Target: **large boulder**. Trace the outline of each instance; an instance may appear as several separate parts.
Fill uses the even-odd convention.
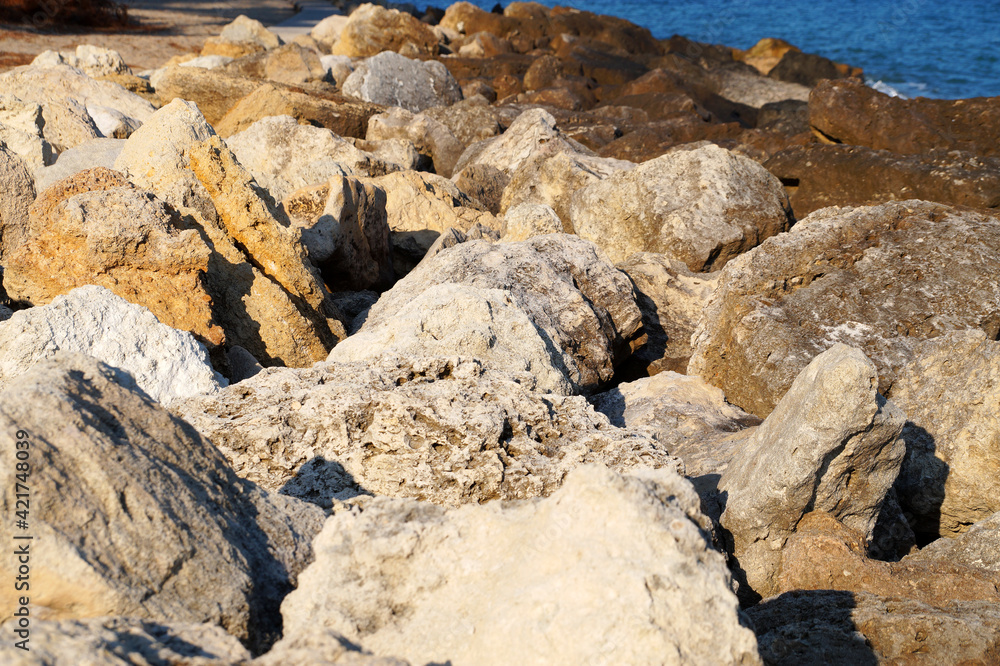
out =
[[[750,600],[769,597],[777,591],[782,548],[806,513],[816,510],[828,512],[864,537],[870,539],[884,500],[897,477],[906,448],[899,435],[905,421],[904,412],[878,394],[876,367],[859,350],[838,344],[814,359],[800,374],[774,410],[735,453],[717,485],[725,499],[720,523],[726,534],[728,548],[734,555],[741,597]]]
[[[300,188],[325,183],[335,176],[378,176],[397,169],[369,153],[361,150],[327,129],[299,124],[294,118],[286,115],[264,117],[244,130],[228,137],[225,142],[240,163],[254,178],[257,183],[268,191],[275,201],[281,201]]]
[[[215,447],[142,393],[126,373],[79,354],[63,353],[39,364],[0,396],[0,420],[4,424],[1,464],[5,478],[14,478],[15,451],[27,451],[30,460],[31,534],[45,548],[31,549],[31,572],[31,593],[32,613],[36,619],[68,619],[118,615],[164,622],[211,622],[219,625],[257,651],[276,639],[278,603],[294,585],[298,573],[311,558],[311,542],[323,516],[317,508],[268,493],[238,478]],[[0,595],[3,616],[11,617],[18,601],[12,585]],[[3,510],[13,515],[13,493],[4,493]],[[12,558],[6,558],[0,568],[13,580]],[[12,521],[0,529],[10,544]]]
[[[421,155],[432,162],[435,173],[445,177],[450,177],[457,162],[465,149],[465,145],[456,138],[447,125],[423,113],[415,114],[399,107],[394,107],[384,113],[370,117],[366,139],[371,140],[403,139],[410,141]]]
[[[724,269],[695,337],[689,371],[722,388],[731,402],[762,417],[767,415],[801,370],[818,354],[840,341],[862,348],[878,368],[881,393],[888,391],[901,367],[911,359],[915,343],[955,329],[980,328],[994,339],[1000,330],[1000,285],[992,277],[1000,268],[1000,219],[993,213],[909,200],[869,207],[821,209],[798,223],[788,233],[769,239],[757,248],[729,263]]]
[[[23,243],[28,234],[29,224],[29,208],[36,195],[35,182],[24,159],[0,145],[0,186],[4,194],[0,199],[0,260],[5,260],[10,251]]]
[[[399,106],[415,113],[431,107],[452,104],[462,99],[462,93],[458,83],[443,64],[436,60],[418,61],[390,51],[385,51],[358,63],[355,69],[343,84],[342,92],[369,102],[390,106]],[[407,85],[399,85],[402,80]]]
[[[794,213],[799,219],[826,206],[868,205],[895,200],[916,199],[983,208],[1000,208],[1000,158],[985,158],[966,153],[939,152],[905,155],[858,146],[812,144],[786,149],[774,155],[763,164],[786,185]]]
[[[570,213],[574,230],[582,237],[597,243],[615,261],[623,261],[634,252],[645,251],[667,254],[681,260],[693,271],[716,271],[734,257],[754,247],[767,238],[786,230],[790,225],[788,200],[779,180],[754,161],[711,144],[676,150],[627,171],[620,172],[586,186],[575,198]]]
[[[915,350],[913,360],[903,368],[889,393],[890,399],[906,411],[908,419],[902,438],[907,442],[907,456],[896,486],[900,501],[921,541],[944,536],[952,537],[1000,510],[1000,424],[996,421],[1000,410],[1000,343],[988,338],[981,329],[947,333],[922,343]]]
[[[1000,157],[1000,98],[994,97],[963,100],[942,100],[919,97],[911,100],[889,96],[853,79],[822,81],[809,95],[810,123],[816,133],[826,140],[907,154],[921,154],[931,149],[960,150],[983,156]]]
[[[187,228],[176,212],[152,194],[136,188],[117,172],[98,167],[81,173],[46,190],[30,209],[29,232],[21,244],[5,253],[4,286],[10,298],[41,306],[77,287],[89,284],[104,286],[127,301],[147,307],[163,324],[190,332],[212,348],[226,339],[212,312],[212,300],[204,284],[211,250],[196,230]]]
[[[524,378],[526,387],[534,391],[571,395],[574,387],[566,376],[561,356],[554,353],[526,313],[518,308],[507,292],[499,289],[485,289],[465,284],[444,283],[430,287],[389,317],[370,317],[359,331],[334,348],[327,361],[335,362],[364,361],[386,355],[405,357],[457,355],[477,359],[486,367],[501,372],[516,373]]]
[[[173,403],[170,407],[219,447],[240,475],[266,487],[328,507],[334,499],[369,494],[416,498],[450,506],[494,500],[522,499],[549,495],[561,485],[567,472],[587,462],[599,462],[615,469],[679,467],[679,460],[669,455],[648,436],[612,427],[605,416],[595,413],[583,397],[536,393],[527,387],[538,381],[512,367],[501,371],[494,368],[505,350],[482,362],[465,356],[397,358],[386,353],[357,362],[317,364],[309,369],[267,369],[212,396],[200,396]]]
[[[570,235],[551,234],[516,243],[491,243],[487,241],[469,241],[443,251],[425,261],[388,291],[370,311],[365,326],[374,326],[376,322],[390,320],[423,291],[435,285],[449,282],[507,290],[518,307],[525,311],[538,329],[549,339],[554,353],[560,355],[568,377],[582,391],[593,391],[613,377],[615,367],[629,354],[628,344],[638,331],[642,319],[632,295],[632,288],[626,276],[611,266],[601,252],[592,244]]]
[[[267,29],[261,22],[244,15],[240,15],[224,27],[218,36],[207,39],[201,52],[201,56],[221,55],[235,58],[275,48],[282,44],[281,38],[275,33]]]
[[[699,512],[697,495],[686,481],[668,469],[627,478],[594,465],[570,474],[563,487],[548,499],[447,509],[408,500],[375,498],[358,510],[339,509],[316,540],[317,561],[301,576],[299,589],[289,595],[282,608],[286,633],[292,635],[320,624],[377,654],[403,656],[414,663],[491,664],[531,663],[580,664],[602,659],[631,664],[759,664],[753,632],[741,624],[722,555],[711,547],[707,519]]]
[[[250,652],[236,639],[216,624],[179,622],[163,623],[133,618],[105,617],[79,620],[31,620],[27,651],[19,649],[15,644],[22,639],[16,633],[17,617],[0,626],[0,659],[10,666],[72,666],[85,663],[89,666],[124,666],[128,664],[154,664],[166,666],[233,666],[244,663],[251,658]]]
[[[436,56],[438,52],[438,40],[431,28],[410,14],[399,10],[366,3],[354,10],[340,30],[339,37],[333,45],[331,51],[334,55],[344,55],[354,57],[370,57],[386,51],[404,53],[409,56]]]
[[[135,378],[136,385],[156,401],[166,404],[176,398],[214,392],[227,383],[212,370],[205,348],[189,334],[161,324],[149,310],[127,302],[104,287],[84,285],[56,298],[48,305],[16,312],[0,325],[0,390],[10,385],[33,366],[61,351],[81,352],[127,372]]]
[[[299,44],[292,43],[264,52],[245,56],[220,66],[218,71],[238,76],[242,76],[273,81],[294,86],[317,82],[328,81],[327,70],[322,64],[319,55],[314,51]]]

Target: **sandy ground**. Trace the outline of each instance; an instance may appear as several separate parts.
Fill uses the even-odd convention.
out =
[[[113,49],[121,53],[127,64],[135,70],[154,68],[176,55],[199,51],[206,37],[217,35],[223,26],[239,15],[244,14],[267,25],[277,24],[295,15],[295,2],[291,0],[135,0],[128,3],[130,19],[137,25],[126,31],[107,32],[84,30],[43,31],[12,24],[0,24],[0,71],[29,62],[39,53],[47,49],[69,51],[81,44],[91,44]]]

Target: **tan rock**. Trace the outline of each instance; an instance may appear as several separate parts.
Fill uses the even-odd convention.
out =
[[[334,14],[318,22],[311,30],[309,34],[314,39],[329,52],[332,47],[338,40],[346,24],[350,20],[348,16]]]
[[[775,38],[762,38],[751,48],[735,54],[737,59],[752,66],[765,76],[779,62],[786,52],[793,50],[798,51],[799,49],[784,40]]]
[[[438,41],[430,27],[407,13],[366,3],[354,10],[342,28],[338,39],[330,51],[335,55],[345,55],[355,57],[369,57],[385,51],[405,52],[409,55],[419,55],[436,56],[438,52]]]
[[[254,43],[266,49],[272,49],[282,45],[282,40],[278,35],[268,29],[259,21],[240,15],[222,29],[219,38],[225,41],[235,43]]]
[[[255,79],[225,74],[215,69],[176,66],[166,68],[151,77],[151,82],[161,103],[165,105],[175,99],[179,99],[194,102],[209,124],[216,126],[234,105],[261,86],[261,82]]]
[[[400,107],[393,107],[386,112],[372,116],[369,120],[366,138],[370,140],[404,139],[411,141],[418,152],[432,160],[435,173],[447,178],[451,176],[455,165],[465,148],[445,124],[423,113],[415,114]]]
[[[263,46],[254,42],[234,42],[223,39],[219,37],[209,37],[205,42],[199,54],[200,56],[205,57],[218,56],[236,59],[263,52],[266,50]]]
[[[49,188],[30,208],[29,232],[20,245],[5,259],[4,286],[9,296],[40,306],[80,285],[93,284],[104,286],[127,301],[147,307],[162,322],[177,329],[189,331],[211,348],[222,343],[226,337],[211,313],[212,300],[203,283],[211,251],[196,231],[187,227],[159,198],[137,189],[119,173],[103,168],[84,171]]]
[[[548,205],[524,203],[513,207],[507,211],[503,217],[501,239],[506,242],[515,242],[525,240],[535,236],[563,232],[563,223]]]
[[[285,666],[293,664],[297,666],[410,666],[409,662],[390,657],[380,657],[352,649],[349,642],[341,634],[325,628],[307,628],[279,641],[265,654],[251,662],[251,666]]]
[[[5,194],[0,199],[0,259],[6,263],[6,257],[29,237],[29,207],[36,197],[34,180],[24,160],[4,147],[0,146],[0,187]]]
[[[301,85],[307,83],[327,80],[327,70],[322,65],[316,52],[297,44],[291,43],[263,52],[242,57],[220,67],[219,71],[235,75],[269,80],[290,85]]]
[[[433,107],[422,111],[423,115],[433,118],[446,125],[460,142],[466,146],[499,135],[502,131],[496,111],[482,95],[475,94],[449,106]]]
[[[386,192],[385,208],[389,227],[394,231],[418,231],[427,229],[443,233],[448,227],[465,231],[478,223],[491,228],[498,228],[499,224],[493,216],[464,194],[448,179],[429,173],[413,171],[402,171],[371,179],[370,182]]]

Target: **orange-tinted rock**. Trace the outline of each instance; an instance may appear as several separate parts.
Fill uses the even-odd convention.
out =
[[[355,57],[364,57],[373,56],[384,51],[400,52],[410,56],[423,55],[434,56],[438,54],[438,41],[430,27],[407,13],[370,4],[364,4],[352,12],[331,52],[336,55],[345,55]]]

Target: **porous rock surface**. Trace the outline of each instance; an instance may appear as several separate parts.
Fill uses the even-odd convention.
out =
[[[29,207],[36,197],[35,184],[27,165],[20,157],[4,147],[0,146],[0,184],[5,194],[0,200],[0,258],[5,258],[11,250],[23,242],[28,232]]]
[[[31,593],[37,619],[71,619],[117,614],[160,622],[217,623],[252,649],[260,650],[275,639],[277,605],[295,583],[296,576],[311,557],[311,541],[323,516],[317,508],[265,492],[236,476],[218,450],[184,423],[137,390],[131,376],[83,355],[65,352],[38,364],[0,395],[0,420],[4,422],[2,469],[5,478],[14,478],[16,432],[26,431],[30,443],[31,531],[44,548],[32,553],[31,581],[46,581]],[[16,603],[13,585],[0,596],[4,616],[10,617]],[[14,512],[13,484],[3,496],[3,509]],[[2,533],[9,542],[13,525],[7,522]],[[9,557],[0,566],[11,577]]]
[[[104,287],[90,285],[76,288],[44,306],[16,312],[0,325],[0,391],[41,361],[50,358],[58,351],[70,351],[86,354],[132,375],[138,387],[155,400],[165,404],[176,398],[214,392],[227,382],[213,371],[206,350],[190,333],[179,331],[163,324],[147,309],[127,302]]]
[[[287,598],[282,608],[287,633],[319,624],[339,632],[377,654],[398,655],[414,663],[503,664],[526,662],[573,664],[604,658],[635,664],[760,664],[752,632],[741,625],[722,556],[711,548],[696,494],[688,483],[671,470],[626,478],[595,465],[571,472],[562,488],[546,499],[446,509],[410,500],[374,498],[354,509],[338,509],[316,541],[316,562],[302,575],[300,587]]]
[[[723,268],[719,282],[696,332],[689,372],[723,389],[730,401],[759,416],[766,416],[811,359],[839,341],[861,348],[878,367],[880,392],[886,393],[920,341],[956,329],[979,328],[994,339],[1000,330],[1000,284],[990,278],[1000,267],[1000,220],[995,213],[909,200],[867,207],[822,209],[796,224],[789,232],[770,239]]]

